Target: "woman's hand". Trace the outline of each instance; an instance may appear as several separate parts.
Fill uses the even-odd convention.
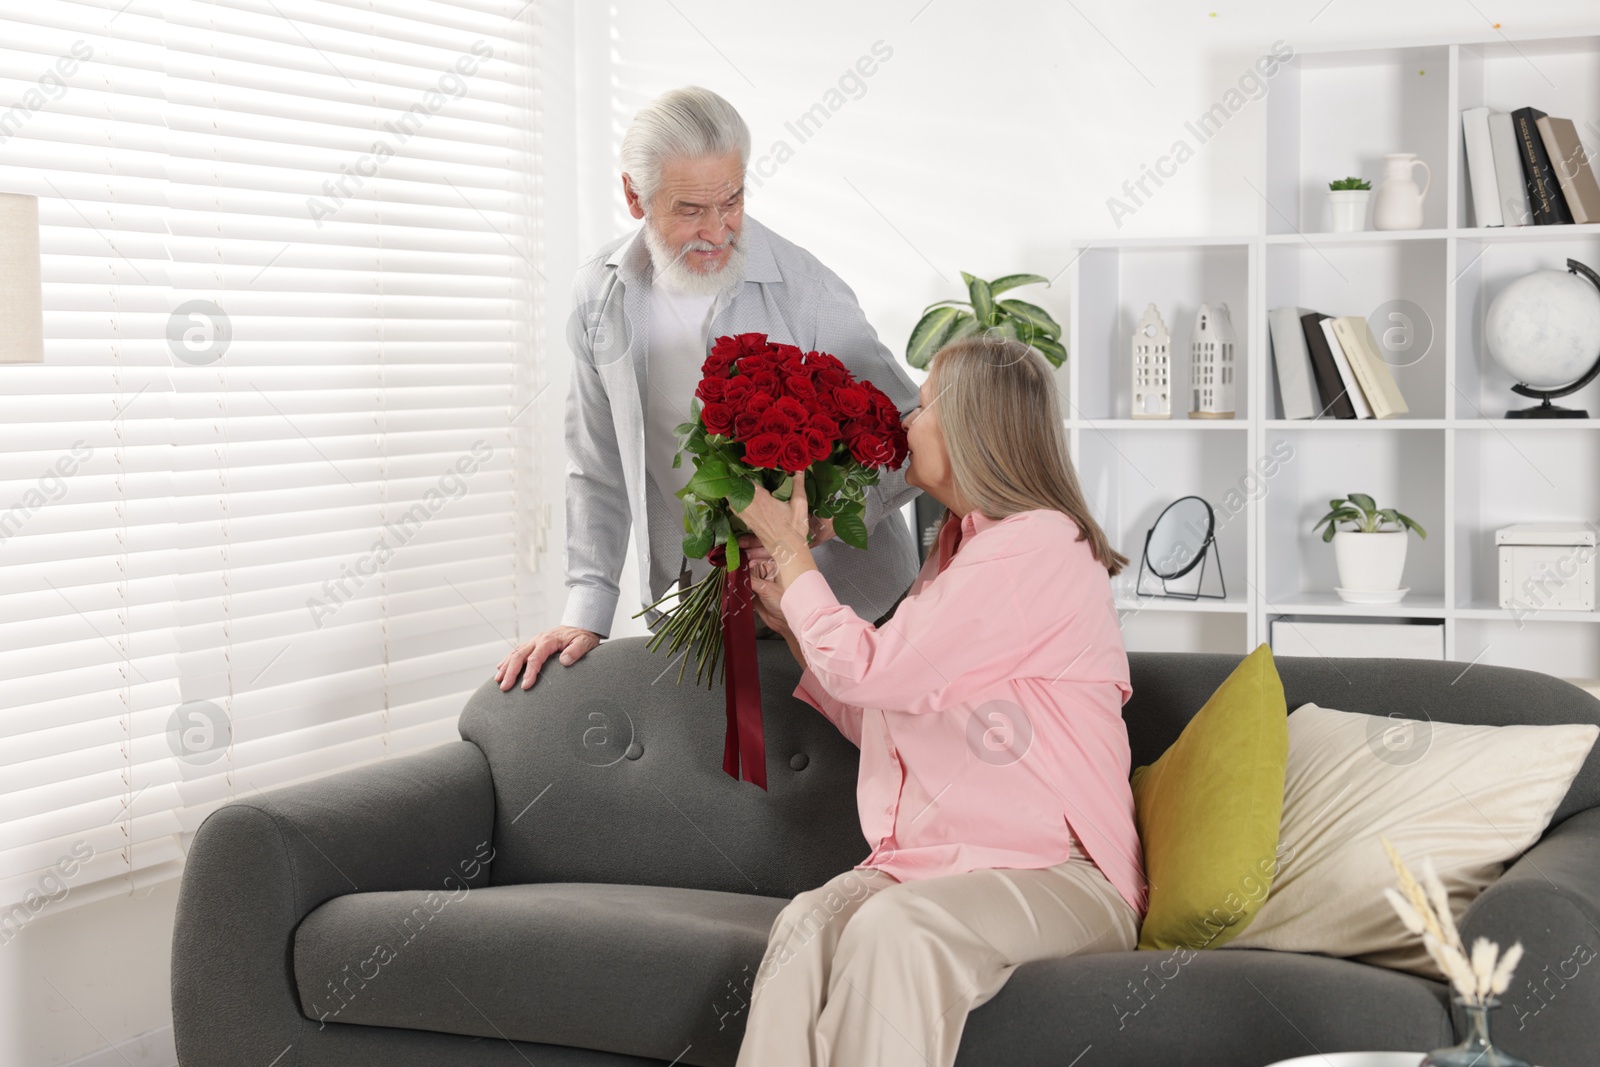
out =
[[[769,627],[780,633],[789,632],[780,607],[781,596],[791,581],[806,570],[816,568],[806,541],[815,521],[809,514],[802,474],[793,479],[790,501],[780,502],[763,486],[756,485],[750,506],[733,512],[754,534],[740,536],[740,550],[745,552],[747,539],[760,542],[749,547],[749,570],[758,613]],[[831,520],[824,520],[831,535]]]
[[[738,543],[742,553],[748,555],[753,567],[757,562],[773,559],[771,554],[755,534],[746,533],[738,535]],[[811,539],[809,544],[813,547],[836,537],[833,518],[820,518],[814,515],[809,517]]]

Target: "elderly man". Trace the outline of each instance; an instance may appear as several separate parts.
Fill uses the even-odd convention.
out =
[[[904,413],[916,404],[917,390],[866,320],[850,287],[812,255],[744,215],[744,177],[751,135],[736,110],[716,93],[692,86],[664,94],[637,115],[624,137],[621,155],[623,193],[640,229],[607,245],[579,268],[574,287],[573,374],[567,405],[566,584],[570,591],[561,623],[505,656],[495,675],[502,690],[531,686],[550,654],[570,666],[608,635],[619,598],[618,580],[631,527],[644,594],[641,608],[660,600],[675,582],[693,583],[710,572],[707,561],[684,559],[681,501],[676,496],[694,471],[690,462],[674,468],[675,426],[690,419],[690,404],[712,338],[755,331],[805,350],[829,351],[888,395]],[[865,500],[870,549],[862,552],[832,537],[831,521],[816,524],[815,561],[838,596],[864,618],[881,622],[892,610],[920,568],[915,542],[897,510],[916,494],[901,472],[884,470]],[[768,555],[753,534],[739,540],[756,561]],[[651,609],[645,620],[654,629],[664,616]]]

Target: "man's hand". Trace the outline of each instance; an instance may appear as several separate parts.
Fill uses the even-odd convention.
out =
[[[594,632],[569,626],[558,626],[540,634],[527,643],[508,654],[500,663],[494,676],[502,691],[508,691],[525,672],[522,688],[526,690],[533,685],[544,662],[553,653],[560,652],[559,662],[570,666],[599,644],[602,638]]]

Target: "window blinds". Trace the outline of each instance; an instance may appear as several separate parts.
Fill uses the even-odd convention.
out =
[[[199,821],[227,799],[450,739],[462,704],[517,637],[516,437],[537,414],[535,220],[534,10],[521,0],[104,0],[35,0],[0,13],[0,189],[39,196],[45,362],[0,366],[0,903],[0,936],[49,900],[104,894],[172,876]]]

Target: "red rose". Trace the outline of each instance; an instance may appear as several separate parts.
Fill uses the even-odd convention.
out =
[[[865,466],[875,467],[885,465],[894,458],[894,448],[884,436],[871,432],[858,435],[850,441],[851,454]]]
[[[762,433],[753,436],[746,442],[744,460],[749,466],[776,469],[786,440],[778,434]]]
[[[810,447],[812,462],[822,461],[829,458],[833,450],[833,438],[813,427],[807,427],[801,432]]]
[[[721,387],[722,395],[721,400],[732,405],[739,405],[753,391],[753,387],[747,378],[741,377],[727,378]]]
[[[783,439],[779,464],[785,470],[791,473],[797,473],[806,469],[813,462],[811,446],[805,437],[799,434],[793,434]]]
[[[805,372],[803,352],[795,345],[779,344],[773,352],[772,361],[775,366],[801,373]]]
[[[704,378],[697,388],[695,395],[705,403],[717,403],[725,401],[730,380],[725,378]]]
[[[848,418],[857,418],[867,413],[870,408],[869,394],[856,382],[836,390],[833,397],[839,412]]]
[[[840,429],[837,423],[825,413],[818,411],[813,413],[810,419],[809,426],[819,431],[832,442],[840,438]]]
[[[724,351],[720,353],[715,346],[713,351],[704,361],[701,368],[702,378],[718,379],[727,378],[735,361],[735,355]]]
[[[784,436],[794,432],[798,429],[788,417],[774,406],[768,408],[759,414],[756,424],[756,433],[774,433]]]
[[[805,360],[808,366],[819,369],[831,369],[842,372],[848,373],[842,362],[832,355],[824,352],[810,351],[805,354]]]
[[[870,393],[872,409],[885,424],[892,425],[897,424],[901,421],[898,409],[891,399],[869,383],[862,383],[863,387]]]
[[[813,401],[817,396],[817,391],[814,383],[808,375],[801,373],[790,373],[785,376],[784,381],[785,392],[790,396],[805,401]]]
[[[723,435],[730,435],[733,427],[734,411],[726,404],[715,402],[704,404],[701,413],[701,419],[708,433]]]
[[[848,372],[841,366],[833,366],[824,364],[816,373],[817,382],[831,389],[837,389],[849,384],[852,380]]]
[[[763,369],[749,376],[752,386],[772,396],[780,396],[782,389],[782,384],[778,374],[770,369]]]
[[[907,436],[904,430],[897,427],[890,436],[890,440],[893,450],[893,456],[888,465],[891,469],[898,470],[909,456],[909,450]]]
[[[748,411],[740,411],[735,414],[733,423],[735,439],[748,442],[756,435],[759,418],[758,414]]]
[[[792,428],[796,430],[808,424],[812,413],[807,406],[795,398],[788,396],[784,396],[774,401],[773,408],[781,412],[793,424]]]
[[[745,355],[766,352],[769,346],[767,335],[760,333],[745,333],[728,339],[739,353]]]

